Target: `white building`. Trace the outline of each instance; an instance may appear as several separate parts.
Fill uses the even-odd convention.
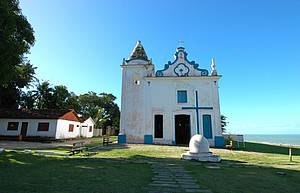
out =
[[[94,129],[95,122],[94,121],[90,116],[89,118],[81,121],[81,132],[80,136],[83,137],[93,137]]]
[[[187,144],[192,136],[197,133],[204,135],[208,140],[211,146],[222,146],[224,139],[222,136],[219,99],[218,86],[218,82],[221,76],[217,75],[216,66],[213,59],[211,66],[211,72],[205,69],[201,69],[198,64],[187,59],[187,53],[183,47],[177,48],[174,61],[165,64],[164,69],[155,71],[155,66],[148,57],[140,41],[138,41],[128,60],[123,59],[122,70],[122,86],[121,113],[119,143],[150,143],[173,144]]]
[[[5,137],[9,137],[13,138],[22,135],[22,138],[36,138],[59,139],[63,139],[83,137],[92,137],[93,135],[94,123],[90,118],[81,123],[80,119],[77,114],[74,110],[67,110],[63,111],[53,110],[28,110],[22,109],[18,110],[0,109],[0,136]]]

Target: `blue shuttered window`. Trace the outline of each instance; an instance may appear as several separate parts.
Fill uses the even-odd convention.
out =
[[[177,93],[177,102],[180,103],[187,103],[187,91],[185,90],[178,90]]]
[[[204,136],[205,138],[210,139],[212,138],[212,126],[211,115],[203,115],[203,130]]]

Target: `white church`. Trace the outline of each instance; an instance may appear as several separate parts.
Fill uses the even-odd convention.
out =
[[[118,137],[119,143],[173,144],[175,145],[188,144],[191,137],[196,134],[202,134],[209,142],[210,146],[222,147],[224,142],[221,127],[220,108],[218,86],[218,82],[221,76],[217,73],[215,61],[212,60],[211,67],[211,71],[203,69],[194,61],[188,61],[187,54],[183,46],[178,47],[174,56],[174,61],[165,64],[164,69],[155,71],[155,67],[151,59],[149,59],[140,41],[138,41],[130,56],[127,60],[123,59],[122,67],[122,88],[121,109],[120,132]]]

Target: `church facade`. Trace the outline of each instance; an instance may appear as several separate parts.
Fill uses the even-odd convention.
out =
[[[211,146],[222,146],[224,139],[222,136],[218,84],[220,77],[217,73],[216,66],[213,59],[211,66],[211,71],[200,68],[196,62],[188,60],[186,51],[184,47],[178,47],[174,56],[174,62],[169,61],[163,69],[155,71],[155,66],[148,57],[140,41],[138,41],[130,56],[127,60],[123,59],[122,70],[122,86],[121,113],[119,143],[143,143],[150,144],[154,143],[159,144],[188,144],[191,137],[196,134],[201,134],[208,140]]]

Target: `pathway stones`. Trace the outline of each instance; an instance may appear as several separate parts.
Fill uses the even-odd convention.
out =
[[[152,169],[153,174],[154,172],[154,177],[152,178],[152,182],[150,183],[146,189],[149,193],[183,193],[187,192],[198,193],[212,193],[211,190],[201,187],[197,184],[195,179],[191,176],[189,171],[185,170],[183,166],[174,164],[158,163],[151,163]]]

